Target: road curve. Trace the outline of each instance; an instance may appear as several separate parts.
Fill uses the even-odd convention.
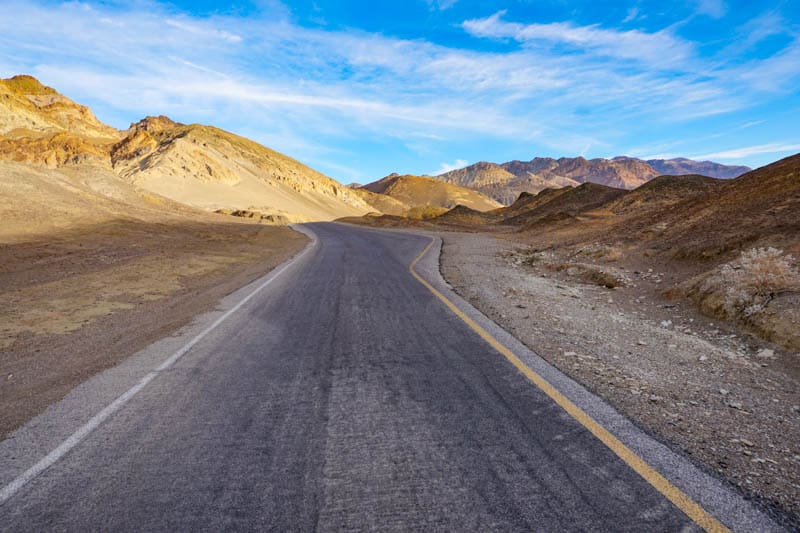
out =
[[[425,236],[375,231],[334,224],[311,224],[319,242],[270,287],[260,292],[143,388],[73,448],[0,505],[0,529],[5,531],[248,530],[301,531],[317,530],[576,531],[676,531],[697,529],[697,525],[520,373],[408,272],[410,263],[430,242]]]

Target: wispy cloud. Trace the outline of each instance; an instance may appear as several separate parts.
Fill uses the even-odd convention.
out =
[[[509,38],[522,43],[532,45],[566,45],[592,54],[643,61],[654,67],[671,66],[692,56],[693,51],[690,43],[683,41],[666,30],[650,33],[634,30],[621,31],[601,28],[597,25],[579,26],[569,22],[522,24],[501,20],[506,11],[501,11],[487,18],[468,20],[463,23],[464,29],[476,36],[494,38]]]
[[[433,9],[443,11],[448,9],[454,6],[459,0],[424,0],[432,10]]]
[[[0,11],[0,68],[8,75],[24,70],[97,109],[99,115],[119,128],[147,113],[166,113],[181,121],[206,121],[243,133],[257,132],[277,149],[302,150],[301,156],[315,161],[331,155],[326,146],[345,146],[329,167],[355,180],[360,140],[395,146],[418,157],[424,144],[429,168],[471,153],[443,153],[441,147],[468,137],[513,142],[563,154],[618,149],[618,143],[643,123],[668,128],[704,117],[729,113],[762,102],[765,94],[794,91],[799,81],[800,45],[796,39],[767,57],[731,62],[724,55],[736,56],[735,48],[723,49],[723,57],[703,57],[698,46],[671,27],[645,31],[571,22],[520,23],[503,12],[462,22],[464,32],[491,46],[467,48],[441,45],[424,39],[404,39],[355,30],[339,31],[299,26],[287,10],[269,9],[269,15],[246,18],[231,16],[192,17],[156,3],[46,3],[42,0],[7,0]],[[781,31],[777,15],[763,16],[754,43]],[[433,9],[451,8],[454,0],[429,0]],[[710,4],[699,7],[712,15],[720,10]],[[444,172],[463,163],[459,160],[439,170]],[[627,22],[643,15],[632,9]]]
[[[742,159],[753,155],[764,154],[786,154],[800,152],[800,143],[772,143],[770,144],[765,144],[745,147],[696,156],[692,159],[712,159],[729,160]]]
[[[212,27],[210,28],[206,25],[198,25],[187,23],[187,22],[175,19],[165,19],[165,24],[191,34],[199,34],[216,38],[233,43],[240,43],[243,41],[243,37],[225,30],[216,29]]]
[[[639,17],[640,13],[638,7],[633,7],[628,10],[628,12],[626,16],[622,21],[623,23],[627,23],[635,20]]]
[[[469,164],[467,160],[459,159],[452,163],[443,162],[438,170],[430,173],[430,175],[437,176],[448,172],[466,167]]]
[[[723,17],[727,11],[727,6],[725,0],[696,0],[696,12],[699,14],[706,15],[710,17],[718,19]]]

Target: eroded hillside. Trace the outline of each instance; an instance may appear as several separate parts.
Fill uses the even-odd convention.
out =
[[[389,196],[412,207],[432,206],[446,208],[450,208],[461,205],[480,211],[485,211],[501,207],[500,203],[472,189],[447,183],[430,177],[393,174],[382,179],[366,185],[362,188],[374,193]]]
[[[315,220],[328,220],[344,216],[362,214],[374,210],[349,188],[293,159],[252,141],[210,126],[178,124],[165,117],[149,117],[131,126],[126,137],[111,149],[111,159],[115,172],[138,187],[182,203],[208,210],[229,209],[247,209],[280,216],[292,222]]]
[[[293,159],[250,140],[210,126],[179,124],[166,117],[148,117],[121,132],[100,122],[89,108],[78,104],[30,76],[22,75],[0,81],[0,160],[19,162],[36,167],[57,168],[86,165],[88,174],[98,175],[97,167],[106,169],[110,188],[116,187],[115,180],[120,177],[146,196],[155,194],[178,203],[208,211],[221,210],[227,212],[256,211],[264,214],[263,220],[290,222],[333,219],[344,216],[360,215],[375,209],[349,188]]]

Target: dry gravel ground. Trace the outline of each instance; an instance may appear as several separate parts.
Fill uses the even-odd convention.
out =
[[[61,232],[45,239],[0,244],[0,440],[89,377],[116,364],[157,339],[169,335],[223,297],[275,267],[306,246],[307,238],[289,229],[242,223],[194,221],[164,223],[118,220]]]
[[[699,314],[689,303],[662,298],[664,274],[616,267],[616,273],[626,285],[610,290],[591,281],[580,268],[558,272],[547,266],[547,261],[527,262],[528,253],[511,242],[484,235],[443,232],[442,274],[457,292],[555,366],[606,400],[631,419],[663,441],[688,454],[768,507],[780,509],[791,527],[800,527],[800,380],[797,354],[783,353],[757,339],[740,334]]]

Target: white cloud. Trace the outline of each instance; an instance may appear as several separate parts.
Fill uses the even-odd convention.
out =
[[[508,51],[478,51],[351,30],[336,31],[298,26],[280,9],[260,19],[213,16],[200,19],[176,14],[149,3],[147,9],[114,4],[38,3],[34,1],[8,0],[0,11],[0,67],[33,73],[74,98],[96,107],[100,116],[120,128],[148,113],[172,114],[177,120],[211,122],[236,131],[264,133],[259,137],[303,151],[303,157],[323,159],[328,140],[385,139],[407,146],[412,142],[430,147],[430,165],[452,156],[438,152],[448,142],[478,135],[575,154],[581,147],[613,147],[630,123],[676,124],[687,119],[728,112],[762,101],[764,92],[792,89],[797,79],[800,48],[796,43],[766,59],[736,64],[700,58],[694,45],[666,29],[657,32],[629,31],[568,23],[522,24],[504,20],[504,13],[464,22],[463,28],[476,37],[511,40],[516,44]]]
[[[459,0],[425,0],[428,5],[432,9],[443,11],[448,9],[455,5]]]
[[[466,167],[469,164],[467,160],[462,159],[458,159],[452,163],[443,162],[438,170],[437,170],[429,174],[433,176],[437,176],[448,172]]]
[[[627,16],[622,20],[623,23],[627,23],[637,19],[640,15],[639,10],[637,7],[633,7],[628,10]]]
[[[508,38],[530,45],[565,45],[594,54],[619,58],[640,60],[656,68],[672,66],[677,62],[687,60],[693,53],[692,46],[666,30],[653,33],[648,33],[637,30],[627,30],[623,31],[604,29],[597,25],[577,26],[569,22],[559,22],[543,24],[524,24],[502,21],[504,10],[486,18],[469,20],[463,23],[464,29],[475,36],[493,38]]]
[[[710,17],[718,19],[723,17],[727,12],[727,6],[724,0],[697,0],[696,11],[698,14],[707,15]]]
[[[780,92],[786,90],[797,90],[796,80],[800,79],[800,37],[798,37],[784,49],[770,57],[764,59],[749,61],[736,70],[736,74],[749,85],[765,92]]]
[[[205,34],[226,41],[233,43],[240,43],[243,41],[242,37],[234,33],[224,30],[216,29],[207,25],[196,25],[177,19],[165,19],[165,24],[192,34]]]
[[[744,147],[692,157],[692,159],[718,159],[727,160],[742,159],[750,156],[764,154],[775,154],[800,152],[800,143],[773,143]]]

